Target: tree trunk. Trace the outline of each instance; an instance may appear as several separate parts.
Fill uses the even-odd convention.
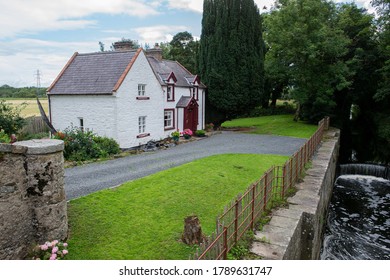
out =
[[[184,219],[184,231],[182,237],[182,241],[186,244],[191,245],[198,244],[198,245],[204,241],[204,236],[203,236],[201,227],[199,219],[197,216],[190,216]]]
[[[300,120],[301,106],[299,102],[297,104],[297,109],[294,117],[294,121],[296,121],[296,122]]]

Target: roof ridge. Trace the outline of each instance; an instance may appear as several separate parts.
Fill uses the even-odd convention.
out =
[[[110,51],[98,52],[84,53],[80,53],[79,56],[97,55],[114,54],[121,53],[125,53],[136,52],[139,50],[125,50],[121,51]]]

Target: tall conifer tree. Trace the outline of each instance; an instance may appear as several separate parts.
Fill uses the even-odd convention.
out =
[[[204,0],[204,6],[202,24],[202,31],[199,55],[199,73],[208,87],[208,100],[211,107],[221,113],[223,120],[242,115],[260,104],[264,89],[264,60],[261,17],[258,9],[253,0]]]

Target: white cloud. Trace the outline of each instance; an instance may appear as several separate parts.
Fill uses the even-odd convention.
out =
[[[148,43],[152,44],[162,42],[166,42],[172,40],[173,37],[176,33],[184,31],[188,29],[186,26],[166,26],[163,25],[159,26],[155,26],[143,27],[135,28],[134,30],[138,35],[140,37],[140,41],[144,43]]]
[[[19,86],[36,85],[36,79],[34,74],[38,68],[42,72],[41,83],[42,86],[49,86],[75,51],[82,53],[85,52],[98,51],[98,46],[96,42],[62,42],[28,39],[23,38],[7,42],[0,42],[0,69],[7,71],[1,71],[0,86],[4,84],[8,84],[12,86]]]
[[[203,0],[168,0],[169,7],[174,9],[178,9],[189,10],[197,12],[202,13],[203,9]]]
[[[32,1],[28,0],[0,0],[0,16],[1,20],[0,25],[0,37],[11,37],[23,33],[37,32],[45,30],[71,29],[84,28],[96,24],[96,21],[81,19],[95,13],[114,14],[125,14],[138,17],[144,17],[159,14],[154,3],[149,4],[144,0],[112,0],[108,1],[104,0],[36,0]]]

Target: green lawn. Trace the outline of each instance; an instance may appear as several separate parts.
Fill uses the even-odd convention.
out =
[[[271,116],[267,116],[251,118],[247,118],[237,119],[223,123],[221,127],[228,128],[244,127],[247,128],[255,128],[250,133],[263,134],[268,134],[284,136],[288,136],[300,138],[310,138],[317,129],[317,125],[308,124],[304,122],[297,122],[293,121],[293,116],[289,115],[275,115]]]
[[[195,247],[190,247],[180,242],[181,234],[184,226],[183,221],[186,216],[196,214],[200,219],[204,233],[208,235],[214,231],[216,217],[223,211],[223,207],[256,180],[268,169],[273,165],[282,165],[288,158],[287,156],[240,154],[227,154],[214,156],[202,159],[177,167],[134,181],[126,183],[117,188],[101,191],[73,201],[69,203],[68,213],[70,229],[69,248],[69,258],[78,259],[188,259],[189,255],[194,252]]]

